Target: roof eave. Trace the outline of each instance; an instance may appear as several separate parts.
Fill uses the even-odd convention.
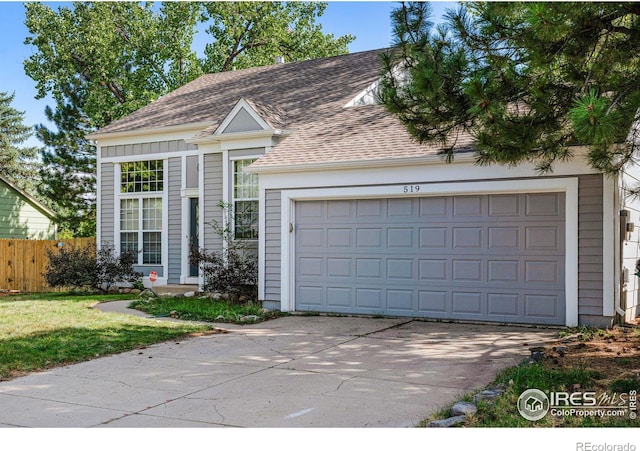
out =
[[[445,162],[443,155],[437,154],[430,154],[417,157],[389,158],[369,160],[335,161],[325,162],[280,164],[268,165],[257,165],[253,164],[245,169],[249,172],[259,174],[304,172],[349,169],[367,169],[379,167],[395,167],[419,164],[436,164]],[[471,162],[476,160],[473,152],[466,152],[456,155],[454,162]]]
[[[103,133],[99,131],[86,135],[87,139],[92,140],[111,139],[144,135],[153,135],[193,131],[200,131],[215,124],[215,121],[207,121],[205,122],[199,122],[183,124],[171,126],[162,126],[111,132],[107,132]]]
[[[56,213],[51,210],[35,198],[18,187],[13,183],[4,177],[5,176],[0,175],[0,181],[7,185],[10,188],[15,191],[21,196],[28,200],[32,205],[43,213],[47,217],[52,220],[57,216]]]
[[[220,134],[213,134],[203,137],[196,137],[184,140],[188,143],[193,144],[208,144],[225,142],[246,139],[258,138],[281,137],[286,137],[294,132],[291,130],[271,129],[269,130],[261,130],[246,132],[239,132]]]

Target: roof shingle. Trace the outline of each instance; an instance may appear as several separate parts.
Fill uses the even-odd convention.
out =
[[[380,70],[380,55],[387,50],[381,49],[327,58],[205,75],[135,112],[99,130],[100,134],[126,132],[190,124],[211,123],[194,138],[204,138],[213,134],[239,100],[243,98],[274,129],[286,129],[291,133],[267,154],[253,164],[254,168],[266,170],[284,166],[318,164],[336,162],[356,162],[392,159],[402,159],[436,155],[440,149],[436,144],[420,145],[412,138],[401,123],[380,105],[368,105],[349,107],[344,106],[379,78]],[[471,147],[471,136],[458,136],[455,148],[464,151]]]

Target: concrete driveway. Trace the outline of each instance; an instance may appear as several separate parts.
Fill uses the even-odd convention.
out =
[[[406,319],[290,316],[250,326],[224,326],[229,332],[154,345],[147,348],[27,376],[0,384],[0,425],[35,427],[341,427],[410,427],[466,392],[482,388],[491,382],[498,370],[518,363],[529,354],[529,347],[554,340],[558,330],[430,322]]]

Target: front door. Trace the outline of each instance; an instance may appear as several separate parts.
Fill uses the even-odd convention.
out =
[[[189,198],[189,241],[190,249],[199,249],[199,198]],[[189,271],[189,277],[198,277],[199,274],[198,265],[190,262]]]

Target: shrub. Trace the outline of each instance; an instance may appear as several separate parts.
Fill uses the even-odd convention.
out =
[[[44,275],[45,280],[50,287],[64,287],[77,289],[90,288],[96,288],[97,259],[93,249],[88,247],[79,248],[73,247],[67,248],[63,247],[56,252],[49,249],[45,250],[49,261],[48,262]]]
[[[201,270],[204,278],[203,291],[208,292],[219,292],[229,294],[232,301],[238,302],[241,296],[245,296],[252,300],[257,300],[258,265],[256,252],[245,240],[235,239],[229,226],[223,226],[214,220],[209,225],[213,227],[214,233],[220,237],[223,243],[222,250],[218,251],[209,251],[205,249],[192,248],[190,258],[192,264],[197,264]],[[227,217],[231,217],[227,224],[233,223],[233,219],[230,214],[231,207],[221,201],[218,205]],[[249,228],[252,224],[248,224],[243,226]]]
[[[114,285],[121,284],[127,284],[138,288],[142,283],[142,273],[135,271],[133,265],[136,257],[136,253],[132,251],[126,251],[117,256],[113,247],[104,246],[97,252],[97,283],[99,287],[107,291]]]
[[[111,287],[117,284],[126,283],[136,287],[141,284],[142,274],[134,271],[133,265],[135,253],[128,251],[116,257],[115,251],[112,247],[104,246],[96,253],[93,248],[86,247],[82,248],[71,247],[67,248],[61,248],[58,252],[47,250],[48,263],[44,275],[47,284],[52,287],[60,287],[76,289],[87,289],[108,291]]]

